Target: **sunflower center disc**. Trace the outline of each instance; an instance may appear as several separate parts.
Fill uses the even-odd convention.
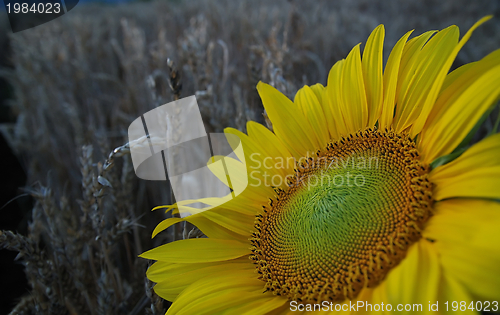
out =
[[[270,206],[264,207],[264,213],[257,216],[255,224],[256,231],[250,239],[253,245],[251,258],[256,265],[261,279],[266,282],[265,288],[296,301],[341,301],[355,298],[363,287],[374,287],[383,280],[387,273],[403,259],[409,246],[421,237],[420,231],[431,214],[432,201],[431,188],[427,175],[428,169],[419,162],[419,156],[413,141],[406,137],[390,132],[381,132],[368,129],[329,145],[324,152],[319,151],[316,158],[309,158],[297,167],[295,177],[288,184],[289,188],[285,191],[279,189],[277,198],[270,201]]]

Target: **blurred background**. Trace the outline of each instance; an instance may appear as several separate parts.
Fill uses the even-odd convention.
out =
[[[457,24],[463,33],[481,17],[491,14],[496,16],[478,29],[459,55],[453,67],[477,60],[500,46],[500,0],[441,0],[401,1],[391,0],[285,1],[243,0],[239,1],[219,0],[108,1],[96,2],[83,1],[62,17],[37,27],[12,34],[4,7],[0,14],[0,314],[163,314],[170,304],[157,297],[145,275],[148,262],[136,256],[155,246],[177,239],[201,236],[200,232],[190,225],[171,227],[151,241],[150,235],[154,228],[166,215],[160,211],[150,212],[153,207],[172,202],[169,184],[136,179],[126,145],[128,125],[143,113],[180,97],[196,95],[207,132],[220,132],[227,126],[245,131],[245,124],[249,119],[265,123],[262,104],[255,89],[258,80],[270,83],[291,98],[303,84],[325,83],[329,69],[336,61],[345,57],[354,45],[364,41],[377,25],[384,24],[386,31],[384,54],[386,60],[394,43],[409,30],[415,29],[415,35]],[[477,132],[476,139],[482,137],[491,129],[498,114],[498,109],[488,116]]]

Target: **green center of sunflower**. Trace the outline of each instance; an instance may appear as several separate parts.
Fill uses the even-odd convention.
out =
[[[421,237],[420,232],[431,213],[432,202],[431,187],[427,177],[428,169],[419,162],[419,156],[414,142],[406,137],[389,132],[380,132],[369,129],[329,145],[324,152],[318,151],[316,159],[309,158],[298,166],[293,180],[289,181],[287,191],[277,190],[278,196],[257,216],[255,224],[256,231],[250,239],[253,245],[251,258],[255,263],[267,290],[297,301],[341,301],[355,298],[363,287],[373,287],[382,281],[390,269],[397,265],[405,256],[409,246]]]

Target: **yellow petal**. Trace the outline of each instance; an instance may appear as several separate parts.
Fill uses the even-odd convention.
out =
[[[236,291],[234,288],[208,294],[202,296],[186,305],[186,307],[175,313],[168,311],[167,314],[191,315],[192,314],[216,314],[229,308],[236,305],[239,305],[253,301],[262,295],[243,291]],[[176,303],[180,303],[177,300]]]
[[[185,289],[195,282],[203,278],[208,277],[215,273],[231,270],[251,270],[256,269],[248,259],[243,260],[239,259],[223,263],[218,262],[214,263],[194,264],[175,264],[163,262],[157,262],[150,267],[147,272],[148,279],[157,283],[154,288],[155,291],[158,295],[167,300],[172,301]]]
[[[342,74],[341,89],[343,102],[341,104],[341,109],[344,120],[346,122],[347,132],[351,134],[367,127],[368,119],[368,108],[364,83],[359,44],[358,43],[351,51],[347,57],[343,69]]]
[[[435,31],[429,31],[411,39],[405,44],[401,58],[397,81],[395,104],[402,104],[408,92],[415,74],[415,70],[418,65],[419,57],[422,51],[422,48],[431,36],[437,32]],[[394,117],[396,112],[402,112],[403,107],[400,105],[396,107],[396,111],[391,112]],[[393,119],[393,125],[398,122]]]
[[[452,77],[453,82],[441,93],[437,100],[434,108],[431,112],[425,127],[418,140],[419,149],[426,162],[430,162],[439,157],[451,153],[462,141],[482,116],[495,102],[500,94],[499,80],[500,58],[500,50],[497,50],[481,60],[463,69]]]
[[[168,218],[159,223],[153,232],[152,237],[154,237],[161,232],[173,225],[180,222],[186,221],[194,225],[199,229],[207,236],[211,238],[233,240],[237,240],[243,242],[247,242],[250,232],[249,227],[259,209],[251,209],[251,211],[246,211],[245,207],[241,206],[232,206],[229,202],[221,206],[206,210],[202,212],[191,215],[184,218]],[[229,217],[239,218],[234,220],[220,220],[220,213],[223,213]],[[237,203],[241,202],[241,198],[234,199]],[[246,223],[242,224],[242,218],[246,218]],[[232,215],[228,216],[228,211]],[[200,199],[202,202],[204,199]]]
[[[452,276],[445,271],[441,285],[441,294],[439,300],[439,309],[443,310],[442,312],[446,314],[456,314],[457,310],[462,314],[482,314],[475,310],[476,306],[476,301],[470,294],[465,286],[459,282]],[[462,302],[465,302],[466,307],[461,309],[460,308]],[[443,304],[448,300],[448,311],[446,311],[446,305]],[[455,309],[454,306],[453,301],[457,301],[457,306]],[[472,302],[474,306],[474,310],[469,308]]]
[[[255,144],[260,146],[260,151],[264,152],[265,158],[269,157],[268,161],[276,163],[282,161],[284,162],[282,167],[286,172],[293,171],[294,167],[294,157],[277,137],[268,129],[262,125],[252,121],[249,121],[247,125],[248,136],[253,140]],[[272,168],[267,166],[269,164],[262,164],[267,170]]]
[[[224,240],[208,238],[201,238],[197,239],[192,239],[180,240],[157,247],[138,256],[143,258],[168,262],[177,263],[198,263],[220,261],[231,260],[246,255],[250,253],[249,245],[238,241]]]
[[[344,106],[343,103],[341,86],[342,84],[342,76],[345,60],[340,60],[334,64],[329,73],[328,78],[328,83],[325,89],[323,98],[324,102],[324,109],[329,129],[331,139],[340,139],[340,136],[348,136],[348,130],[341,110]]]
[[[186,217],[185,219],[189,222],[194,225],[201,230],[204,234],[210,238],[218,239],[233,240],[245,243],[248,241],[248,235],[250,232],[249,230],[242,234],[234,232],[234,230],[241,232],[241,230],[239,230],[235,227],[230,229],[223,226],[213,221],[211,216],[208,214],[215,209],[211,210],[208,210],[198,214]],[[234,213],[238,213],[237,212],[233,210]]]
[[[403,36],[396,44],[390,54],[383,76],[383,95],[384,95],[381,115],[379,121],[379,125],[381,130],[388,128],[392,125],[394,112],[396,91],[398,79],[398,75],[400,70],[400,63],[402,55],[406,42],[412,31],[410,31]]]
[[[384,281],[387,289],[387,294],[388,300],[394,307],[398,304],[414,304],[421,303],[424,307],[428,305],[428,301],[436,301],[438,297],[439,282],[441,278],[441,273],[438,255],[437,251],[426,240],[421,240],[411,246],[408,251],[405,259],[397,266],[390,271]],[[422,287],[422,283],[425,283],[425,287]]]
[[[415,70],[418,65],[418,61],[423,47],[427,42],[431,36],[435,34],[438,31],[428,31],[409,40],[405,45],[401,59],[400,65],[400,69],[397,90],[397,96],[398,94],[397,102],[402,102],[403,98],[405,97],[409,87],[409,84],[415,74]]]
[[[437,74],[434,78],[431,87],[428,91],[427,95],[425,96],[425,100],[422,106],[422,110],[411,128],[410,135],[412,138],[421,132],[428,117],[428,116],[432,109],[443,83],[450,68],[458,53],[468,40],[471,36],[473,31],[482,24],[492,18],[492,16],[488,16],[483,18],[474,24],[463,37],[458,44],[454,48],[450,55],[445,59],[443,66],[439,70]]]
[[[276,135],[283,143],[288,150],[297,158],[303,156],[319,147],[319,142],[315,135],[311,133],[312,128],[295,104],[284,95],[273,87],[265,83],[259,82],[257,89],[267,113],[273,124],[273,129]]]
[[[261,183],[265,180],[265,176],[273,176],[279,179],[285,179],[284,170],[277,170],[276,168],[264,169],[260,168],[263,164],[260,160],[267,158],[259,150],[255,143],[246,135],[237,130],[230,128],[226,128],[225,133],[235,135],[239,137],[241,146],[245,147],[244,154],[240,159],[246,162],[244,163],[230,157],[222,156],[215,156],[211,158],[207,165],[211,172],[223,183],[232,189],[231,193],[227,196],[222,198],[214,199],[218,205],[240,196],[244,191],[246,197],[261,202],[266,202],[270,196],[272,196],[274,192],[271,184],[266,185]],[[273,186],[286,186],[286,180],[278,180],[273,181],[281,184]],[[204,198],[197,201],[206,203]]]
[[[182,274],[190,272],[194,270],[201,269],[206,267],[221,264],[218,262],[213,263],[197,264],[178,264],[163,262],[158,261],[151,265],[148,269],[146,273],[148,279],[154,282],[160,282],[165,280],[171,276],[178,274]]]
[[[381,314],[387,314],[391,313],[386,310],[386,307],[380,308],[378,312],[373,309],[374,304],[378,304],[381,305],[381,303],[387,304],[387,295],[386,291],[385,282],[383,282],[373,288],[363,288],[360,293],[352,303],[359,306],[353,314],[370,314],[374,313]]]
[[[454,199],[438,202],[435,206],[436,214],[431,218],[423,232],[423,236],[434,241],[433,245],[439,250],[443,267],[449,277],[457,281],[479,300],[498,300],[500,296],[500,287],[497,282],[500,277],[500,222],[500,203],[491,201],[468,199]]]
[[[202,198],[191,200],[184,200],[176,203],[174,207],[178,204],[185,206],[196,203],[202,203],[208,205],[205,209],[212,209],[215,207],[223,207],[238,212],[245,214],[251,215],[255,215],[256,213],[255,209],[251,208],[255,205],[259,205],[262,200],[260,198],[256,201],[248,200],[247,195],[245,190],[238,198],[233,198],[229,195],[222,197],[214,197]],[[198,211],[201,213],[204,211]]]
[[[281,152],[274,146],[271,148],[267,146],[270,140],[263,137],[259,139],[255,139],[255,137],[251,137],[233,128],[226,128],[224,132],[238,136],[240,138],[245,151],[245,160],[248,176],[249,174],[249,186],[253,186],[256,187],[255,183],[250,175],[255,173],[255,171],[260,171],[264,168],[266,172],[272,175],[278,174],[284,176],[288,173],[293,171],[294,166],[293,162],[289,163],[278,164],[278,167],[275,167],[279,161],[285,160],[286,156],[280,156]],[[273,138],[277,142],[279,141],[274,134],[273,134],[266,128],[269,131],[268,136]],[[260,125],[254,122],[249,122],[247,128],[252,129],[254,128],[253,124]],[[281,144],[283,151],[290,157],[290,161],[293,161],[293,159]],[[262,144],[266,145],[263,148]]]
[[[305,116],[308,120],[316,136],[319,140],[322,146],[316,149],[325,148],[330,139],[328,130],[328,126],[323,109],[316,95],[312,89],[308,86],[304,86],[303,88],[298,91],[295,97],[294,101],[297,105],[303,112]]]
[[[152,234],[152,238],[153,238],[159,233],[171,226],[177,223],[184,221],[184,219],[182,218],[178,218],[172,217],[174,218],[169,218],[164,220],[157,225]]]
[[[472,62],[461,66],[449,73],[446,77],[441,90],[440,96],[441,98],[441,94],[447,93],[442,91],[447,91],[448,87],[459,78],[464,78],[463,74],[470,70],[470,68],[475,66],[478,62]],[[434,106],[431,112],[432,113],[436,108],[436,106]]]
[[[310,86],[311,89],[315,94],[320,103],[323,103],[322,98],[324,93],[325,87],[320,83],[315,84]]]
[[[247,187],[248,181],[247,170],[246,165],[239,161],[229,157],[225,156],[213,156],[207,164],[208,167],[213,174],[219,178],[223,183],[234,191],[235,195],[239,195]]]
[[[260,201],[251,200],[245,196],[245,192],[243,192],[238,198],[234,198],[223,204],[218,206],[217,208],[222,208],[230,210],[251,216],[255,216],[260,210],[255,208],[257,208],[262,205]]]
[[[279,308],[286,303],[287,304],[290,302],[284,297],[278,296],[274,296],[270,294],[262,294],[261,297],[257,297],[252,301],[248,303],[230,308],[224,311],[222,314],[227,315],[239,314],[244,315],[267,314],[270,312]]]
[[[250,231],[254,228],[254,224],[255,216],[250,216],[230,210],[222,208],[217,208],[212,210],[203,212],[201,215],[207,218],[213,222],[230,230],[236,233],[243,235],[250,236]]]
[[[389,299],[387,295],[387,293],[386,282],[382,282],[374,288],[373,288],[371,293],[371,297],[366,299],[366,301],[373,305],[376,304],[386,303]],[[392,312],[391,311],[387,311],[387,307],[383,310],[385,311],[378,312],[374,311],[368,313],[386,314],[391,314]],[[370,311],[370,309],[367,310]]]
[[[296,311],[294,312],[290,310],[290,307],[288,303],[286,303],[280,307],[267,313],[266,315],[280,315],[299,314],[304,314],[304,312]]]
[[[227,308],[234,305],[225,303],[223,301],[233,300],[237,299],[236,295],[227,296],[228,293],[238,293],[237,295],[247,297],[255,298],[259,295],[250,293],[252,290],[263,287],[261,280],[258,280],[253,270],[229,270],[211,274],[211,276],[203,278],[193,283],[181,293],[169,309],[167,314],[199,314],[203,305],[207,310],[218,306],[217,305]],[[238,300],[236,305],[244,300]]]
[[[457,97],[466,86],[464,81],[468,80],[470,85],[477,77],[477,75],[471,77],[470,74],[471,69],[477,69],[477,62],[473,62],[464,65],[456,69],[449,74],[447,76],[443,84],[441,93],[440,94],[430,113],[423,131],[422,132],[418,139],[421,140],[426,129],[428,129],[431,125],[435,124],[435,119],[439,119],[444,113],[447,108],[445,105],[451,97]],[[475,70],[471,70],[479,75]],[[468,78],[469,80],[465,79]]]
[[[380,115],[383,97],[383,48],[385,33],[384,25],[380,25],[376,28],[375,28],[369,37],[363,52],[362,64],[364,81],[366,86],[366,96],[368,108],[368,126],[374,126]]]
[[[209,272],[222,271],[228,269],[235,269],[242,270],[255,268],[251,262],[247,257],[243,257],[225,262],[197,263],[189,264],[179,264],[161,261],[156,262],[149,267],[146,273],[149,280],[158,283],[169,279],[173,281],[173,277],[179,277],[179,281],[184,279],[182,275],[190,274],[195,271],[211,271]],[[199,280],[194,278],[189,281],[182,281],[183,285]],[[201,274],[198,278],[202,277]]]
[[[398,104],[396,111],[395,122],[395,131],[400,132],[411,126],[421,112],[428,94],[433,88],[435,84],[439,84],[439,89],[442,85],[435,81],[444,70],[445,74],[449,69],[446,61],[452,57],[452,52],[457,45],[459,34],[458,27],[451,26],[439,32],[429,40],[418,55],[417,60],[415,60],[415,71],[408,83],[406,93],[403,99]]]
[[[475,197],[500,199],[500,134],[494,134],[479,142],[472,146],[459,157],[453,161],[447,164],[438,167],[431,172],[429,176],[431,181],[434,185],[433,197],[436,201],[456,197]]]
[[[179,201],[170,207],[174,207],[173,213],[187,213],[191,215],[197,214],[229,201],[232,200],[231,194],[221,197],[214,197],[194,199],[188,199]],[[205,204],[201,208],[193,206],[198,203]]]

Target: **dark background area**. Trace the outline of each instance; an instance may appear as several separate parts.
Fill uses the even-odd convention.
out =
[[[22,193],[21,189],[26,185],[26,175],[21,163],[12,151],[4,137],[0,133],[0,230],[11,230],[26,234],[27,230],[26,224],[31,207],[30,196],[19,197]],[[22,265],[14,260],[18,253],[4,249],[0,249],[0,277],[1,281],[0,290],[0,314],[7,314],[15,305],[21,296],[28,293],[29,289]],[[5,79],[0,78],[0,123],[14,123],[16,118],[12,113],[7,103],[14,97],[13,93],[13,89]],[[0,67],[5,68],[12,68],[9,57],[10,49],[6,34],[0,38]]]

